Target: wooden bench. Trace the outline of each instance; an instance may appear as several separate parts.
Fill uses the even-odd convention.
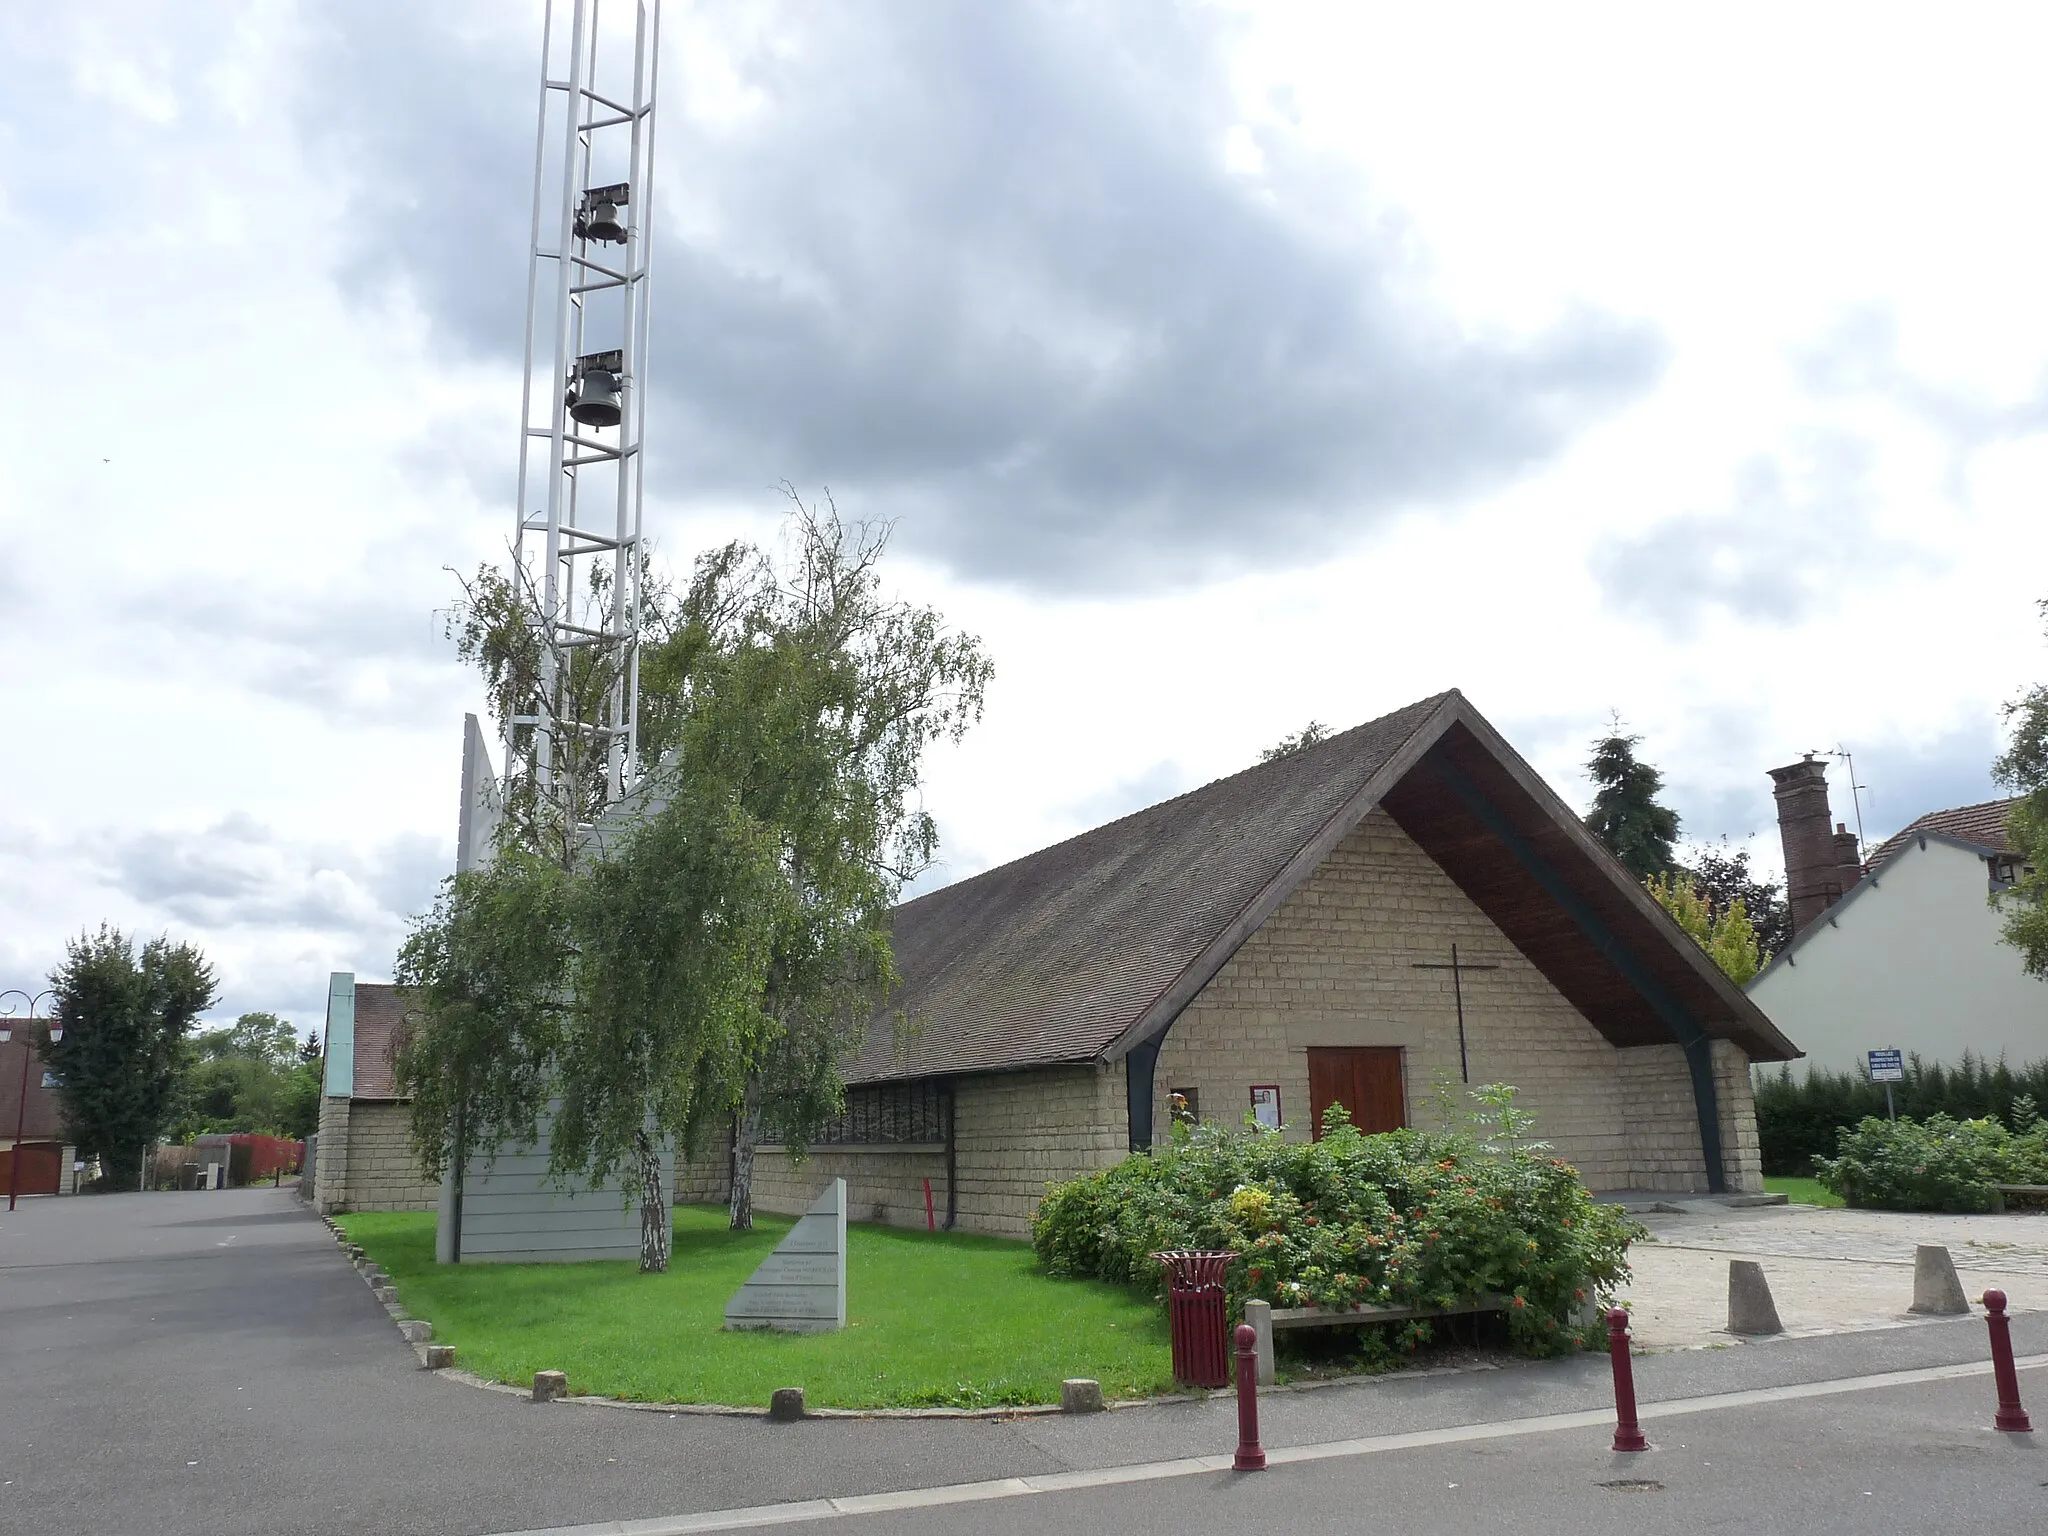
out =
[[[1511,1302],[1507,1296],[1487,1293],[1448,1307],[1414,1307],[1382,1306],[1275,1308],[1263,1301],[1247,1301],[1244,1320],[1253,1327],[1257,1344],[1259,1384],[1270,1385],[1275,1379],[1274,1333],[1287,1329],[1385,1323],[1505,1310]]]

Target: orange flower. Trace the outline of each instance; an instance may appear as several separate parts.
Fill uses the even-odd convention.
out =
[[[1512,1305],[1518,1309],[1525,1307],[1526,1303],[1524,1298],[1518,1295],[1512,1299]]]

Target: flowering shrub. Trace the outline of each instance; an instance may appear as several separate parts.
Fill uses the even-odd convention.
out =
[[[1050,1273],[1098,1277],[1165,1291],[1161,1266],[1149,1255],[1170,1248],[1228,1249],[1237,1255],[1227,1280],[1233,1315],[1251,1297],[1283,1307],[1372,1305],[1449,1306],[1481,1293],[1507,1294],[1510,1338],[1525,1353],[1545,1354],[1574,1346],[1571,1314],[1585,1302],[1609,1296],[1627,1275],[1626,1246],[1642,1230],[1615,1208],[1594,1203],[1570,1166],[1536,1145],[1507,1144],[1467,1131],[1358,1134],[1341,1108],[1332,1107],[1321,1141],[1303,1145],[1254,1127],[1177,1129],[1169,1147],[1050,1189],[1034,1218],[1034,1246]],[[1509,1107],[1513,1089],[1484,1089],[1505,1120],[1527,1122]],[[1412,1347],[1428,1330],[1412,1329],[1404,1340]]]
[[[1975,1212],[1995,1209],[1999,1203],[1994,1184],[2048,1184],[2048,1132],[2037,1127],[2024,1135],[2013,1135],[1994,1119],[1960,1120],[1936,1113],[1925,1120],[1868,1118],[1837,1133],[1838,1157],[1813,1159],[1819,1182],[1853,1206],[1882,1209]]]

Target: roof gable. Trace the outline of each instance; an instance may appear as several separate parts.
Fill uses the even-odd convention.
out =
[[[1001,1069],[1099,1058],[1177,990],[1204,983],[1236,944],[1203,963],[1232,930],[1285,897],[1279,878],[1449,698],[1441,694],[1277,760],[1238,773],[897,907],[892,938],[903,986],[890,1003],[900,1027],[877,1018],[847,1076],[854,1081]]]
[[[1952,849],[1973,859],[1997,856],[2003,849],[1936,830],[1908,828],[1887,841],[1884,869],[1873,858],[1864,877],[1858,880],[1845,895],[1803,928],[1746,985],[1751,992],[1768,976],[1787,966],[1796,967],[1799,955],[1820,935],[1838,930],[1838,918],[1870,893],[1882,890],[1884,882],[1899,870],[1907,859],[1924,854],[1932,847]]]
[[[1384,801],[1397,820],[1586,1016],[1619,1044],[1670,1041],[1669,1007],[1684,1007],[1706,1033],[1739,1039],[1755,1058],[1781,1059],[1798,1053],[1652,901],[1456,690],[1429,698],[1279,760],[1254,767],[898,907],[892,936],[902,985],[887,1018],[877,1018],[846,1076],[854,1083],[1114,1058],[1164,1030],[1237,948],[1373,808]],[[1431,784],[1476,772],[1507,818],[1474,836],[1469,817],[1432,799]],[[1504,855],[1503,829],[1521,852]]]

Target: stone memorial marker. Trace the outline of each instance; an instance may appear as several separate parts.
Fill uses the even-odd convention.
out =
[[[845,1327],[846,1192],[844,1178],[836,1178],[726,1305],[723,1324],[728,1330],[763,1329],[803,1332],[832,1331]]]

